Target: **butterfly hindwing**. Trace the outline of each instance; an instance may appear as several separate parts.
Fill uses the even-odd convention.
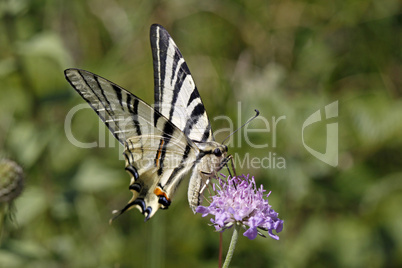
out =
[[[171,121],[192,140],[200,142],[212,141],[213,139],[210,123],[202,101],[187,65],[181,53],[173,40],[167,31],[160,25],[155,24],[151,26],[150,36],[154,67],[154,74],[155,108]]]

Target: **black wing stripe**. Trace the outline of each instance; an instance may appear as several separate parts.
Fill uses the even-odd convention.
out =
[[[184,81],[187,75],[187,74],[182,71],[184,70],[180,68],[178,73],[177,75],[177,79],[173,92],[173,96],[171,104],[171,107],[169,115],[169,120],[171,120],[173,116],[175,105],[177,101],[178,96],[182,88],[183,81]]]
[[[176,71],[177,65],[179,61],[182,57],[180,53],[176,50],[174,55],[173,62],[171,69],[171,73],[174,74]],[[170,79],[170,84],[173,84],[173,82],[175,78],[175,77],[173,74]]]
[[[135,99],[133,107],[133,110],[134,114],[138,114],[138,112],[139,100],[137,99]]]
[[[155,72],[154,73],[154,87],[161,90],[155,90],[155,102],[161,102],[163,98],[164,88],[165,75],[166,61],[166,53],[160,53],[161,50],[166,51],[169,37],[159,28],[155,31],[151,31],[150,36],[152,51],[154,61],[153,62]]]
[[[191,103],[196,99],[200,98],[200,96],[196,87],[195,87],[192,93],[191,94],[187,104],[187,107],[190,106]]]
[[[133,111],[134,115],[135,113],[135,118],[133,118],[134,124],[136,128],[137,134],[138,136],[142,135],[141,128],[140,124],[138,120],[136,120],[138,113],[138,109],[139,101],[140,100],[136,99],[134,100]]]
[[[121,107],[124,107],[122,101],[122,96],[121,89],[115,85],[113,84],[112,83],[112,88],[115,90],[116,96],[118,100]]]
[[[205,110],[204,106],[200,103],[195,106],[191,114],[191,117],[187,120],[186,125],[183,131],[185,135],[188,135],[191,131],[193,127],[198,121],[200,118],[205,112]]]
[[[154,127],[157,127],[157,124],[158,120],[161,116],[161,114],[155,110],[154,114],[153,118],[154,116]]]
[[[138,115],[138,110],[139,100],[135,98],[133,104],[133,99],[131,95],[127,95],[127,102],[126,100],[128,110],[130,111],[134,126],[135,126],[136,130],[136,134],[140,137],[142,133],[140,124],[138,120],[137,121]]]
[[[208,124],[207,128],[206,128],[202,137],[201,142],[205,142],[209,139],[211,132],[211,126],[212,125]]]
[[[98,77],[94,76],[93,76],[98,86],[101,90],[101,93],[107,104],[107,107],[111,107],[111,105],[108,99],[105,94],[105,91],[103,90],[101,85],[100,84]],[[81,77],[83,77],[84,78],[81,73],[80,72]],[[88,83],[87,84],[88,86]]]
[[[137,114],[134,110],[134,108],[131,102],[132,102],[132,98],[131,95],[127,95],[126,100],[127,108],[131,113],[135,115]]]
[[[171,139],[172,135],[173,137],[174,130],[173,126],[168,122],[166,122],[164,126],[163,134],[163,138],[161,139],[161,143],[163,140],[163,144],[159,161],[159,167],[157,172],[159,176],[163,173],[164,160],[166,155],[166,148]]]

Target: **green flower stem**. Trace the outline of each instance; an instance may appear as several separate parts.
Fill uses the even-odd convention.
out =
[[[231,241],[228,252],[226,256],[225,263],[224,261],[223,268],[228,268],[230,263],[233,256],[234,250],[238,239],[238,235],[240,227],[240,225],[236,224],[235,224],[233,233]]]

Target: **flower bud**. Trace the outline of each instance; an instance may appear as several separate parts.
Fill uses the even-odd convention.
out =
[[[4,159],[0,159],[0,202],[5,202],[9,203],[19,196],[23,189],[24,181],[24,176],[22,168],[14,162],[10,160]]]

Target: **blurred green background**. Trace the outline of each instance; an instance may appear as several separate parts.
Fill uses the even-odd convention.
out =
[[[153,103],[153,79],[152,58],[149,41],[149,26],[158,22],[169,31],[185,57],[206,107],[214,130],[230,127],[229,122],[216,117],[224,115],[232,119],[235,127],[252,115],[255,108],[272,124],[272,117],[287,116],[270,132],[253,132],[247,136],[253,144],[269,144],[263,149],[247,143],[243,132],[235,137],[230,150],[236,157],[263,158],[274,153],[285,160],[286,168],[238,166],[238,173],[250,173],[271,192],[270,203],[285,222],[279,241],[259,237],[252,241],[240,236],[231,267],[402,267],[402,21],[401,2],[397,0],[371,1],[276,1],[177,1],[92,0],[88,1],[1,0],[0,8],[0,157],[13,159],[22,166],[26,175],[25,190],[15,202],[14,222],[7,218],[3,227],[0,251],[0,267],[217,267],[219,236],[209,224],[209,219],[191,213],[186,198],[187,182],[183,182],[169,211],[161,211],[145,224],[139,211],[129,211],[109,226],[111,211],[123,207],[132,195],[128,190],[129,176],[125,172],[118,145],[89,108],[79,110],[72,119],[71,132],[77,141],[101,144],[92,148],[78,148],[66,138],[65,118],[73,107],[88,107],[64,79],[63,70],[72,67],[85,69],[105,77],[129,90],[149,103]],[[303,123],[312,113],[335,101],[339,101],[339,117],[332,120],[339,123],[339,166],[332,167],[315,158],[303,146],[301,132]],[[317,151],[325,152],[325,121],[305,130],[306,143]],[[248,129],[266,128],[262,120],[255,120]],[[224,232],[224,253],[228,247],[231,231]],[[219,142],[229,133],[222,131],[216,136]],[[275,132],[276,144],[271,143]]]

